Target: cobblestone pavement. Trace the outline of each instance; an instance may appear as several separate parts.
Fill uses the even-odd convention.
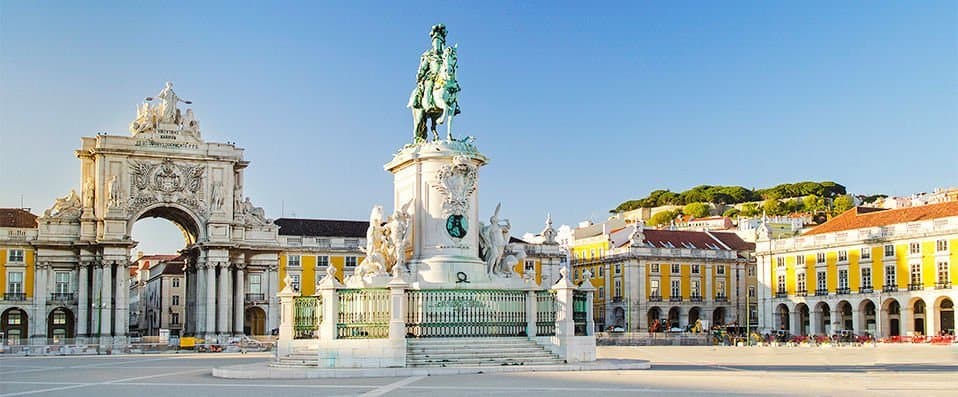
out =
[[[958,347],[938,346],[889,345],[875,347],[831,348],[637,347],[599,347],[599,356],[606,358],[635,358],[652,360],[652,370],[563,373],[529,373],[423,377],[263,381],[218,379],[210,376],[210,369],[215,366],[249,363],[269,358],[268,354],[187,354],[63,357],[0,357],[0,396],[126,396],[137,395],[160,396],[315,396],[326,395],[467,396],[492,395],[553,396],[571,395],[634,396],[640,394],[673,395],[850,395],[955,395],[954,379],[958,371]]]

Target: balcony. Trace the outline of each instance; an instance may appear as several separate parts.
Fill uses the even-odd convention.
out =
[[[846,288],[839,288],[836,290],[836,294],[842,295],[846,295],[851,293],[849,288],[845,287]]]
[[[25,301],[27,300],[26,295],[25,293],[4,293],[4,300],[7,301]]]
[[[873,287],[872,286],[868,286],[866,287],[861,287],[858,292],[863,294],[866,293],[873,293],[874,291]]]
[[[897,286],[892,285],[890,286],[887,285],[882,287],[882,292],[897,292],[898,290]]]
[[[669,298],[669,302],[681,302],[685,299],[681,296],[672,296]]]
[[[816,289],[815,292],[815,296],[827,296],[828,294],[828,290],[826,289]]]
[[[264,293],[246,293],[245,296],[245,302],[248,303],[261,303],[266,301]]]
[[[649,302],[661,302],[662,300],[662,296],[660,295],[650,295],[648,299]]]
[[[806,289],[800,289],[796,291],[796,296],[799,296],[804,297],[808,294]]]
[[[726,296],[716,296],[715,298],[715,302],[720,303],[727,303],[728,301],[728,297]]]
[[[701,302],[703,301],[703,297],[699,295],[692,295],[694,296],[690,296],[690,301],[693,302]]]
[[[908,290],[911,291],[916,291],[923,290],[924,288],[923,284],[919,283],[909,283],[908,286]]]
[[[936,285],[936,289],[950,289],[951,287],[951,282],[943,281],[945,282],[937,282]]]
[[[779,291],[775,293],[775,297],[778,298],[783,298],[787,297],[787,292],[781,291]]]
[[[71,302],[75,301],[75,294],[71,292],[72,293],[51,293],[49,300],[55,302]]]

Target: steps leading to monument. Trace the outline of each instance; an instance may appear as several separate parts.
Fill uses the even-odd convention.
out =
[[[507,366],[512,365],[550,365],[565,363],[555,355],[527,338],[521,337],[513,338],[433,338],[407,339],[407,367]]]

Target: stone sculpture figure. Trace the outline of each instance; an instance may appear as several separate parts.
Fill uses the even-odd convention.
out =
[[[137,106],[137,118],[130,124],[130,129],[133,134],[153,130],[155,127],[156,122],[153,110],[148,103],[144,103]]]
[[[509,233],[511,226],[509,219],[499,220],[499,214],[502,203],[498,203],[494,213],[490,218],[490,223],[487,225],[480,222],[480,246],[481,256],[486,265],[488,274],[495,274],[498,266],[503,257],[505,247],[508,243]]]
[[[108,203],[109,207],[114,208],[119,207],[121,203],[120,194],[119,184],[117,175],[113,175],[111,179],[110,183],[108,187],[109,201]]]
[[[212,210],[220,210],[224,204],[224,200],[222,192],[222,183],[217,182],[211,186],[210,201],[210,205]]]
[[[199,127],[199,123],[196,119],[193,111],[190,107],[186,112],[181,124],[182,124],[183,131],[187,132],[196,138],[200,138]]]
[[[514,273],[516,265],[523,263],[527,255],[525,251],[521,249],[514,253],[511,253],[503,258],[499,267],[495,273],[505,277],[511,277]]]
[[[60,198],[57,198],[53,206],[44,212],[44,216],[49,217],[58,217],[79,216],[79,212],[81,205],[81,200],[74,189],[70,193]]]
[[[87,179],[87,181],[84,185],[83,192],[83,208],[92,208],[94,204],[94,197],[95,185],[92,177]]]
[[[438,139],[437,124],[441,124],[447,120],[460,113],[457,99],[460,88],[456,79],[457,60],[456,47],[446,47],[446,29],[444,25],[438,24],[432,27],[430,34],[432,41],[432,48],[422,53],[417,74],[417,83],[406,106],[412,110],[414,127],[414,138],[416,142],[426,141],[427,137],[427,121],[431,121],[430,129],[436,139]],[[447,128],[447,138],[451,140],[451,129]]]
[[[173,91],[173,84],[170,82],[166,82],[164,89],[159,92],[156,96],[156,98],[162,101],[156,114],[157,119],[158,122],[169,123],[175,123],[179,120],[176,119],[177,111],[177,104],[181,102],[187,104],[192,104],[192,102],[181,98]],[[148,97],[144,100],[148,102],[153,101],[153,97]]]
[[[384,252],[385,234],[385,229],[383,225],[384,212],[382,206],[376,205],[371,211],[369,222],[366,235],[366,247],[360,247],[360,250],[365,254],[365,258],[356,268],[354,272],[354,276],[362,277],[367,274],[381,274],[385,272],[386,268],[386,256]]]
[[[392,215],[390,220],[387,225],[392,260],[395,263],[391,266],[400,267],[408,271],[408,266],[405,259],[405,251],[409,244],[409,225],[411,218],[408,209],[412,203],[411,199]]]

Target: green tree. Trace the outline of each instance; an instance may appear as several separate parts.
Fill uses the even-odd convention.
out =
[[[683,213],[692,217],[699,218],[706,217],[710,215],[711,208],[708,204],[700,202],[686,204],[683,208]]]
[[[804,211],[812,213],[819,211],[825,210],[825,201],[820,197],[816,195],[812,194],[804,197],[803,202]]]
[[[739,216],[742,212],[738,209],[733,207],[734,208],[730,208],[723,213],[723,216],[727,217],[732,218]]]
[[[802,212],[804,207],[803,202],[796,198],[788,199],[784,204],[785,208],[788,213]]]
[[[741,214],[744,216],[751,217],[761,215],[762,211],[756,203],[747,203],[742,206]]]
[[[657,226],[670,224],[677,215],[677,211],[661,211],[651,216],[649,220],[649,226]]]
[[[832,205],[832,214],[835,215],[842,213],[854,207],[854,200],[851,196],[847,195],[841,195],[834,199]]]
[[[763,202],[762,206],[762,210],[768,215],[785,215],[787,211],[785,205],[781,201],[774,199],[768,199]]]

